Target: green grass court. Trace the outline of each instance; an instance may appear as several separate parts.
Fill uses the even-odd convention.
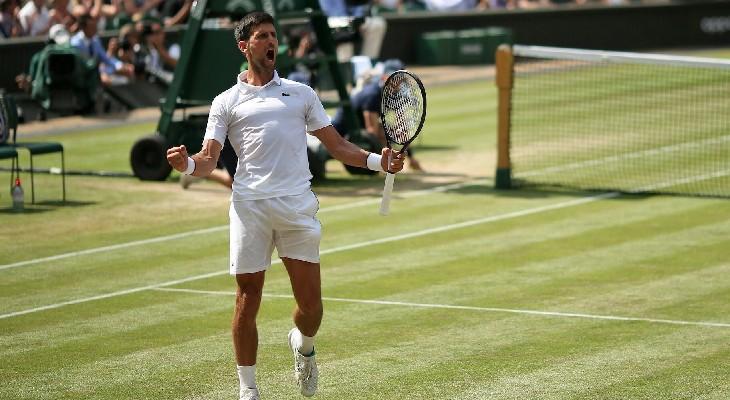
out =
[[[323,291],[326,314],[317,340],[320,386],[316,399],[727,399],[730,395],[730,278],[730,203],[727,199],[534,188],[509,191],[493,190],[496,90],[491,80],[428,87],[429,116],[417,149],[427,174],[399,174],[389,218],[377,216],[383,178],[350,177],[335,161],[328,162],[329,181],[314,188],[321,202]],[[206,181],[183,192],[175,174],[168,182],[141,182],[132,178],[68,177],[68,205],[59,205],[60,177],[37,174],[38,204],[21,215],[10,212],[7,192],[0,197],[0,399],[236,399],[238,387],[230,337],[234,282],[228,275],[227,190]],[[285,270],[278,263],[269,271],[259,321],[258,384],[264,399],[299,399],[292,377],[292,362],[286,341],[293,301]],[[69,170],[129,171],[128,152],[135,139],[154,130],[153,124],[138,125],[50,137],[65,143]],[[54,166],[54,155],[42,161]]]

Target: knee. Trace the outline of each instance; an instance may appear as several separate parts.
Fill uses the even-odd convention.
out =
[[[323,304],[320,298],[312,298],[310,299],[306,299],[298,304],[301,313],[307,316],[313,317],[317,317],[321,318],[323,314]]]
[[[255,325],[256,318],[261,299],[261,293],[252,293],[238,293],[236,297],[234,323],[238,325]]]

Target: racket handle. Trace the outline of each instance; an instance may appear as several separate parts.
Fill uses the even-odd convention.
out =
[[[392,194],[395,174],[391,173],[387,173],[385,181],[385,184],[382,197],[380,211],[380,215],[388,215],[390,206],[391,194]]]

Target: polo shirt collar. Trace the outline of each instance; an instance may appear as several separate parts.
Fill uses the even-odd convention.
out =
[[[247,75],[248,70],[244,70],[238,75],[237,80],[237,85],[242,91],[247,92],[260,89],[261,88],[269,86],[274,84],[281,87],[282,82],[279,76],[277,71],[275,70],[272,80],[266,84],[261,87],[251,85],[245,82],[244,81]]]

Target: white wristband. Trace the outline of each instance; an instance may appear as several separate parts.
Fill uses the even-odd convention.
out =
[[[188,175],[192,175],[195,170],[195,161],[190,157],[188,157],[187,166],[187,168],[185,172],[184,170],[184,174]]]
[[[381,172],[385,172],[381,165],[382,157],[381,155],[373,153],[369,153],[367,159],[366,164],[367,162],[367,168],[371,170]]]

